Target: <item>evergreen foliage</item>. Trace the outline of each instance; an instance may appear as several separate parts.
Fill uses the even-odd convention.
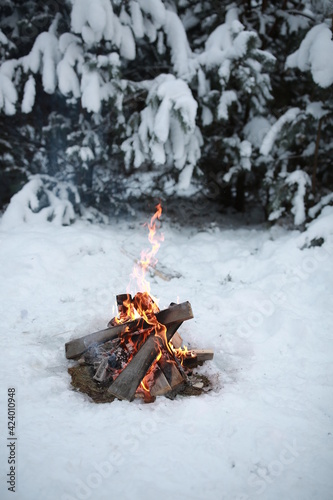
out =
[[[36,213],[46,208],[32,200],[48,200],[47,219],[69,223],[78,215],[86,214],[85,205],[111,214],[129,196],[155,193],[164,196],[208,196],[219,204],[245,210],[252,203],[260,205],[271,222],[289,216],[297,226],[317,215],[326,203],[332,203],[333,109],[333,51],[332,30],[333,2],[328,0],[312,1],[281,0],[273,4],[264,0],[235,1],[193,0],[59,0],[42,3],[35,1],[3,0],[0,24],[0,203],[5,208],[14,194],[26,184],[21,199],[28,204],[30,212]]]

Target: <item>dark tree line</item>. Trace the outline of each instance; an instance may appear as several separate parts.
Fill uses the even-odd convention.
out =
[[[327,0],[309,2],[292,0],[268,1],[158,0],[152,3],[141,0],[76,0],[73,4],[66,0],[33,1],[4,0],[1,7],[0,29],[0,203],[4,210],[14,194],[32,181],[31,196],[41,201],[29,208],[36,212],[55,203],[55,199],[64,201],[64,221],[69,221],[89,206],[105,212],[115,208],[129,197],[149,196],[206,198],[244,212],[252,204],[260,205],[270,221],[289,216],[297,226],[318,214],[324,205],[332,202],[333,112],[333,53],[332,30],[333,3]],[[68,205],[73,208],[68,220]]]

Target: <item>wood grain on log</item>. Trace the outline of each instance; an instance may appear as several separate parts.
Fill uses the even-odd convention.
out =
[[[66,355],[67,359],[78,359],[92,344],[100,344],[122,335],[127,331],[132,332],[149,327],[140,317],[139,319],[121,324],[113,326],[109,328],[92,333],[78,339],[72,340],[65,344]],[[172,305],[168,308],[157,313],[156,316],[157,320],[162,324],[166,326],[193,318],[193,314],[191,306],[189,302],[184,302],[184,303]]]
[[[183,363],[184,367],[190,368],[194,368],[198,366],[199,365],[203,364],[203,362],[208,360],[212,360],[214,356],[214,351],[211,349],[191,349],[192,356],[189,356],[184,359]]]
[[[199,363],[200,362],[201,362],[213,359],[214,355],[214,351],[211,349],[191,349],[191,351],[196,357]]]
[[[150,390],[150,394],[153,396],[159,396],[164,395],[171,391],[171,387],[166,378],[162,370],[158,367],[157,366],[156,374],[153,386]]]
[[[185,381],[185,377],[184,377],[182,372],[179,370],[176,362],[169,353],[163,357],[159,361],[159,365],[167,380],[172,390],[176,392],[181,389],[184,385]]]
[[[177,332],[176,332],[172,339],[172,344],[175,349],[177,349],[181,347],[183,342],[183,340],[179,333]]]
[[[119,399],[125,399],[131,401],[134,399],[135,393],[141,381],[163,347],[163,341],[155,335],[151,335],[145,343],[128,364],[109,388],[108,391]],[[174,334],[180,326],[182,322],[179,322],[168,325],[166,335],[168,343]]]

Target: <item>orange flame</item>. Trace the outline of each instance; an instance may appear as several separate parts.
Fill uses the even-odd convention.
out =
[[[191,350],[190,352],[186,346],[178,348],[177,349],[173,347],[172,342],[171,340],[171,343],[168,344],[168,348],[171,348],[171,352],[180,360],[182,366],[183,366],[184,360],[187,358],[191,357],[195,357],[195,356]]]
[[[159,349],[159,353],[143,379],[140,384],[140,387],[146,392],[150,394],[150,391],[149,386],[152,382],[155,378],[151,376],[152,374],[155,370],[156,365],[161,358],[162,357],[162,353],[161,349]]]
[[[155,206],[156,210],[148,225],[149,234],[148,239],[151,245],[150,250],[142,250],[141,257],[134,267],[131,276],[129,288],[134,278],[136,282],[136,288],[143,291],[136,294],[132,303],[129,293],[128,298],[124,301],[122,309],[115,321],[117,324],[132,320],[139,316],[143,318],[147,324],[154,327],[157,335],[167,344],[166,333],[166,327],[157,321],[155,314],[159,311],[156,298],[151,296],[150,291],[150,284],[146,277],[146,272],[149,266],[155,266],[158,261],[156,255],[164,238],[163,234],[157,234],[157,221],[159,221],[162,214],[162,207],[160,203]]]
[[[142,380],[140,386],[141,384],[141,386],[145,392],[150,393],[149,389],[148,388],[145,384],[144,381],[146,379]]]
[[[143,330],[140,340],[134,348],[137,351],[140,345],[145,342],[146,336],[151,334],[154,329],[156,336],[160,338],[169,351],[180,360],[182,365],[186,357],[191,356],[191,352],[186,348],[175,349],[167,339],[167,328],[157,320],[156,315],[160,310],[157,304],[157,299],[150,294],[150,284],[146,278],[146,274],[148,267],[153,267],[158,263],[156,255],[164,238],[163,234],[158,234],[157,220],[159,222],[162,212],[162,207],[160,203],[156,207],[156,211],[148,224],[149,233],[148,238],[151,248],[141,252],[141,257],[134,267],[131,275],[131,279],[127,290],[128,294],[127,297],[119,307],[118,316],[113,320],[116,324],[125,323],[140,317],[151,327],[149,330]],[[161,347],[156,358],[140,384],[139,389],[150,395],[150,387],[154,379],[154,373],[157,364],[162,356]],[[132,300],[129,290],[134,279],[136,283],[136,288],[143,291],[138,291]],[[134,352],[128,360],[129,363],[135,353]]]
[[[146,278],[146,274],[148,267],[155,267],[158,261],[156,255],[160,247],[162,241],[164,241],[164,234],[157,234],[157,222],[160,218],[162,213],[162,207],[160,203],[155,207],[156,211],[148,224],[148,228],[149,232],[148,239],[151,245],[150,249],[143,250],[141,253],[140,259],[134,267],[131,275],[132,281],[135,280],[137,289],[142,290],[150,294],[150,283]]]
[[[123,302],[120,310],[118,314],[119,315],[114,318],[114,323],[117,324],[124,323],[128,321],[134,320],[136,317],[134,306],[132,302],[130,294],[127,294],[127,298]]]

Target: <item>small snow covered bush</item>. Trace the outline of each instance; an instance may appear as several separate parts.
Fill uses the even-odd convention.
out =
[[[127,129],[128,138],[122,143],[122,148],[125,153],[125,161],[128,167],[132,162],[137,169],[145,162],[151,162],[156,165],[174,165],[178,171],[182,171],[178,188],[186,190],[189,186],[193,170],[200,157],[200,148],[202,141],[200,130],[196,125],[197,104],[186,82],[171,75],[161,74],[151,83],[146,102],[146,107],[139,113],[133,115]],[[184,172],[189,172],[185,177]]]
[[[285,69],[289,79],[294,82],[296,78],[304,81],[305,85],[304,92],[297,97],[297,107],[290,108],[278,117],[271,126],[263,138],[260,150],[262,161],[266,165],[265,180],[269,197],[267,208],[269,220],[275,220],[287,213],[293,215],[295,225],[302,224],[317,211],[312,206],[323,206],[326,200],[330,200],[329,187],[332,177],[329,173],[332,167],[333,149],[332,137],[333,129],[333,49],[331,21],[329,20],[313,27],[307,32],[298,49],[286,58]]]
[[[13,196],[1,220],[2,227],[7,228],[14,227],[23,223],[35,223],[48,222],[59,225],[68,225],[74,222],[77,215],[75,212],[78,208],[80,201],[78,193],[75,187],[67,183],[57,181],[46,176],[34,176],[20,191]]]

